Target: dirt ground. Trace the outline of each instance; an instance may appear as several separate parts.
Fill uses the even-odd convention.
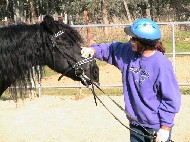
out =
[[[92,96],[82,99],[76,100],[71,97],[49,96],[43,96],[39,99],[37,99],[30,101],[20,102],[18,108],[16,108],[14,102],[10,101],[0,101],[0,142],[120,142],[129,141],[129,130],[122,126],[99,102],[96,107]],[[189,119],[190,109],[190,96],[182,96],[182,105],[180,113],[176,117],[175,122],[175,126],[173,129],[173,135],[172,139],[176,142],[190,142],[190,123]],[[128,121],[127,121],[123,112],[113,104],[111,100],[105,96],[100,96],[102,100],[107,106],[124,124],[128,125]],[[123,105],[123,97],[121,96],[113,97],[113,99],[122,105]]]
[[[75,95],[67,96],[50,96],[42,95],[41,98],[36,98],[32,100],[28,99],[24,101],[19,101],[17,105],[12,101],[8,100],[6,101],[0,100],[0,142],[125,142],[129,142],[129,130],[123,126],[98,102],[97,106],[95,105],[94,100],[92,96],[84,96],[77,100]],[[190,95],[182,95],[182,104],[180,112],[176,115],[172,138],[176,142],[190,142],[190,120],[189,122],[190,114]],[[100,82],[103,84],[121,84],[121,75],[117,69],[110,66],[105,66],[100,69],[101,71]],[[124,113],[106,96],[101,95],[100,98],[112,113],[120,119],[124,124],[128,126],[128,122],[126,118]],[[78,84],[78,82],[74,82],[66,78],[61,81],[62,82],[57,82],[58,75],[52,77],[43,79],[42,85],[49,85],[49,86],[57,84],[58,85],[72,84],[73,85]],[[123,96],[112,96],[112,98],[122,106],[124,107]]]

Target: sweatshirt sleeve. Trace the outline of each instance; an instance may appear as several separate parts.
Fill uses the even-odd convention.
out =
[[[158,112],[159,111],[161,126],[163,126],[172,127],[174,124],[174,120],[175,114],[179,112],[180,107],[181,103],[181,96],[179,86],[176,79],[171,63],[168,60],[168,64],[163,66],[162,67],[160,72],[159,83],[160,85],[161,101]]]
[[[102,61],[108,61],[109,60],[111,64],[112,58],[110,55],[110,51],[112,47],[111,48],[112,44],[113,43],[102,43],[100,44],[95,44],[91,46],[91,47],[95,49],[95,51],[96,51],[94,56],[98,59]]]
[[[106,62],[115,66],[120,69],[122,68],[123,64],[123,60],[125,60],[125,58],[129,58],[128,54],[130,54],[132,50],[131,51],[131,47],[130,44],[126,43],[117,42],[113,42],[111,43],[107,43],[95,44],[90,47],[94,48],[96,51],[94,56],[96,56],[94,57],[102,61],[106,61]]]

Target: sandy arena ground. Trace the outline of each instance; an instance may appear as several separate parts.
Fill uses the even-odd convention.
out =
[[[68,96],[45,96],[45,95],[40,98],[36,98],[32,100],[26,99],[24,102],[20,101],[19,102],[16,109],[16,104],[12,101],[7,100],[7,101],[0,100],[0,142],[129,142],[129,130],[122,126],[98,101],[98,106],[95,105],[94,100],[92,96],[85,96],[80,99],[76,99],[74,95]],[[173,134],[172,139],[176,142],[190,142],[190,95],[182,95],[182,104],[181,108],[180,113],[177,114],[175,121],[175,126],[173,129]],[[105,75],[100,77],[100,82],[105,82],[102,84],[120,84],[121,75],[118,73],[117,69],[106,66],[100,73]],[[128,125],[128,122],[123,112],[106,96],[99,96],[105,104],[110,110],[114,114],[125,124]],[[54,85],[57,80],[58,76],[47,78],[43,81],[43,85]],[[124,107],[123,96],[113,96],[112,98],[122,106]],[[69,80],[64,79],[57,85],[64,85],[69,83],[74,84],[73,82]],[[115,80],[110,83],[110,79],[114,79]]]
[[[0,142],[125,142],[129,142],[129,130],[122,126],[99,102],[96,107],[92,96],[83,98],[83,99],[76,100],[71,97],[49,96],[43,96],[39,99],[31,100],[25,100],[25,102],[19,102],[17,109],[13,101],[0,101]],[[172,139],[176,142],[190,142],[190,123],[189,119],[190,109],[190,96],[182,96],[182,105],[180,113],[176,117],[175,122],[175,126],[173,129],[173,137]],[[128,121],[126,119],[124,114],[108,97],[104,96],[99,96],[105,104],[124,124],[128,125]],[[113,99],[123,106],[123,96],[114,96]]]

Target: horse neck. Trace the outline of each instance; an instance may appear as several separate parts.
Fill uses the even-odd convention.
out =
[[[0,38],[1,43],[0,46],[0,60],[1,70],[4,74],[10,74],[10,77],[15,78],[21,76],[26,73],[34,66],[43,64],[44,53],[43,36],[42,31],[39,25],[15,25],[17,26],[12,26],[1,29],[0,30],[1,33]],[[4,78],[9,78],[9,76],[7,75],[8,76]]]

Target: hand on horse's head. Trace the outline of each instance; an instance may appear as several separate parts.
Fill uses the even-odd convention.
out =
[[[91,57],[93,57],[95,52],[95,49],[90,47],[83,47],[81,51],[81,53],[82,57],[86,58]]]

